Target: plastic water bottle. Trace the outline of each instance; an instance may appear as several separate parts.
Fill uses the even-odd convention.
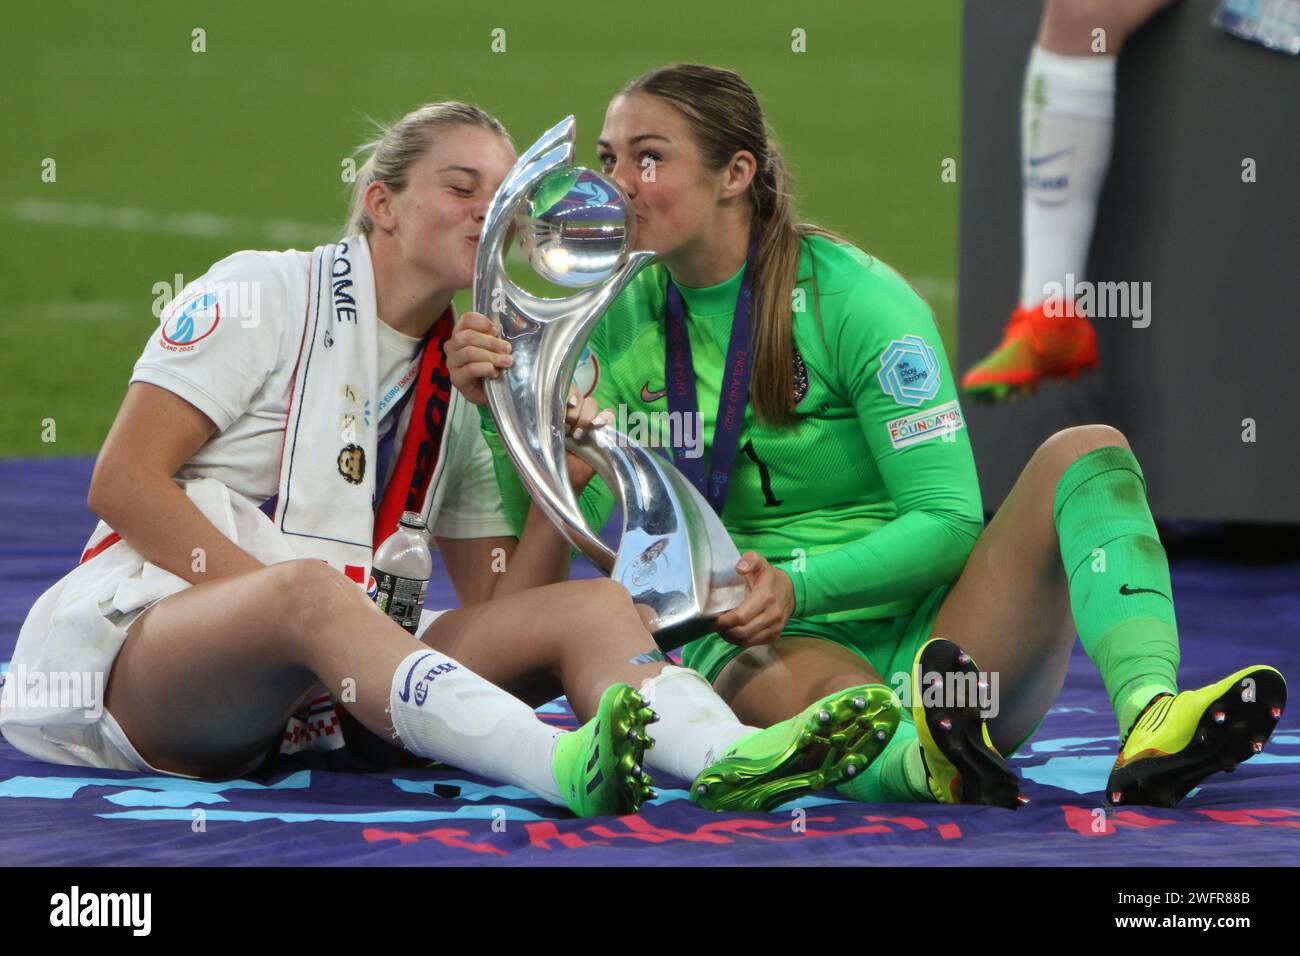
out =
[[[377,587],[375,602],[380,609],[414,636],[418,627],[432,571],[432,555],[427,540],[425,519],[419,512],[404,511],[397,530],[385,540],[375,554],[372,571]]]

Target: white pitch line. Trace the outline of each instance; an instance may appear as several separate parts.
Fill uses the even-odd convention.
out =
[[[254,235],[263,236],[278,244],[304,243],[310,247],[339,238],[339,226],[303,223],[285,220],[244,220],[218,214],[194,211],[180,212],[164,212],[133,207],[124,207],[41,199],[24,199],[11,202],[6,209],[7,219],[18,222],[183,236],[195,238],[230,238]],[[924,298],[952,301],[956,296],[956,282],[951,278],[922,275],[906,277]],[[523,261],[516,248],[512,248],[507,259],[512,264]]]
[[[147,302],[142,309],[139,303],[102,300],[65,300],[34,303],[24,308],[24,314],[32,319],[44,321],[74,320],[83,321],[114,321],[136,319],[141,311],[147,316],[149,311]]]
[[[166,212],[139,208],[43,199],[24,199],[10,202],[5,208],[6,219],[17,222],[181,236],[192,238],[229,238],[253,235],[267,237],[277,244],[302,242],[311,247],[338,237],[341,228],[336,225],[312,224],[281,220],[245,220],[223,215],[196,211]]]

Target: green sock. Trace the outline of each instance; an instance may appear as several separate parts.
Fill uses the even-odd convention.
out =
[[[1105,446],[1083,455],[1066,469],[1057,487],[1053,513],[1068,582],[1070,602],[1077,630],[1085,650],[1100,672],[1124,737],[1144,707],[1157,693],[1175,693],[1179,650],[1171,583],[1166,556],[1150,512],[1140,465],[1129,450],[1118,446]]]
[[[906,716],[899,723],[894,735],[883,751],[864,772],[835,789],[842,795],[864,803],[877,803],[935,801],[927,786],[917,732],[910,718]]]

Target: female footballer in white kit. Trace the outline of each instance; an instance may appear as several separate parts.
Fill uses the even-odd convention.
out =
[[[94,469],[87,504],[102,519],[77,567],[39,598],[23,626],[11,665],[12,675],[79,673],[108,675],[95,700],[4,699],[0,731],[17,748],[46,762],[194,776],[236,776],[257,767],[281,743],[288,718],[323,685],[366,730],[415,754],[518,785],[582,815],[633,812],[651,791],[640,760],[687,777],[718,767],[741,742],[744,756],[725,766],[736,794],[761,789],[775,799],[838,783],[867,764],[894,726],[850,691],[834,695],[815,712],[762,731],[742,725],[698,674],[666,663],[621,586],[607,580],[554,583],[554,528],[536,520],[517,543],[502,512],[491,460],[474,415],[447,380],[440,349],[452,326],[452,295],[470,285],[483,213],[514,160],[513,145],[497,120],[473,106],[444,102],[419,108],[385,131],[359,175],[346,240],[309,252],[237,252],[183,291],[146,347]],[[415,637],[378,610],[363,590],[374,549],[406,509],[424,511],[462,608],[424,617]],[[565,691],[585,726],[563,734],[539,721],[529,706],[489,680],[537,704]],[[504,672],[475,645],[512,631],[531,652]],[[601,427],[590,401],[570,411],[570,427]],[[645,726],[657,718],[654,752]]]

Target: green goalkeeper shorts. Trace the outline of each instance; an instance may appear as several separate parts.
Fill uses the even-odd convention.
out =
[[[934,619],[950,586],[943,584],[927,593],[911,615],[882,619],[832,621],[790,618],[779,641],[794,637],[815,637],[843,646],[864,659],[880,674],[884,682],[896,691],[907,685],[916,653],[930,636]],[[715,682],[725,666],[745,649],[732,644],[714,632],[683,647],[683,665],[697,671],[711,683]]]

